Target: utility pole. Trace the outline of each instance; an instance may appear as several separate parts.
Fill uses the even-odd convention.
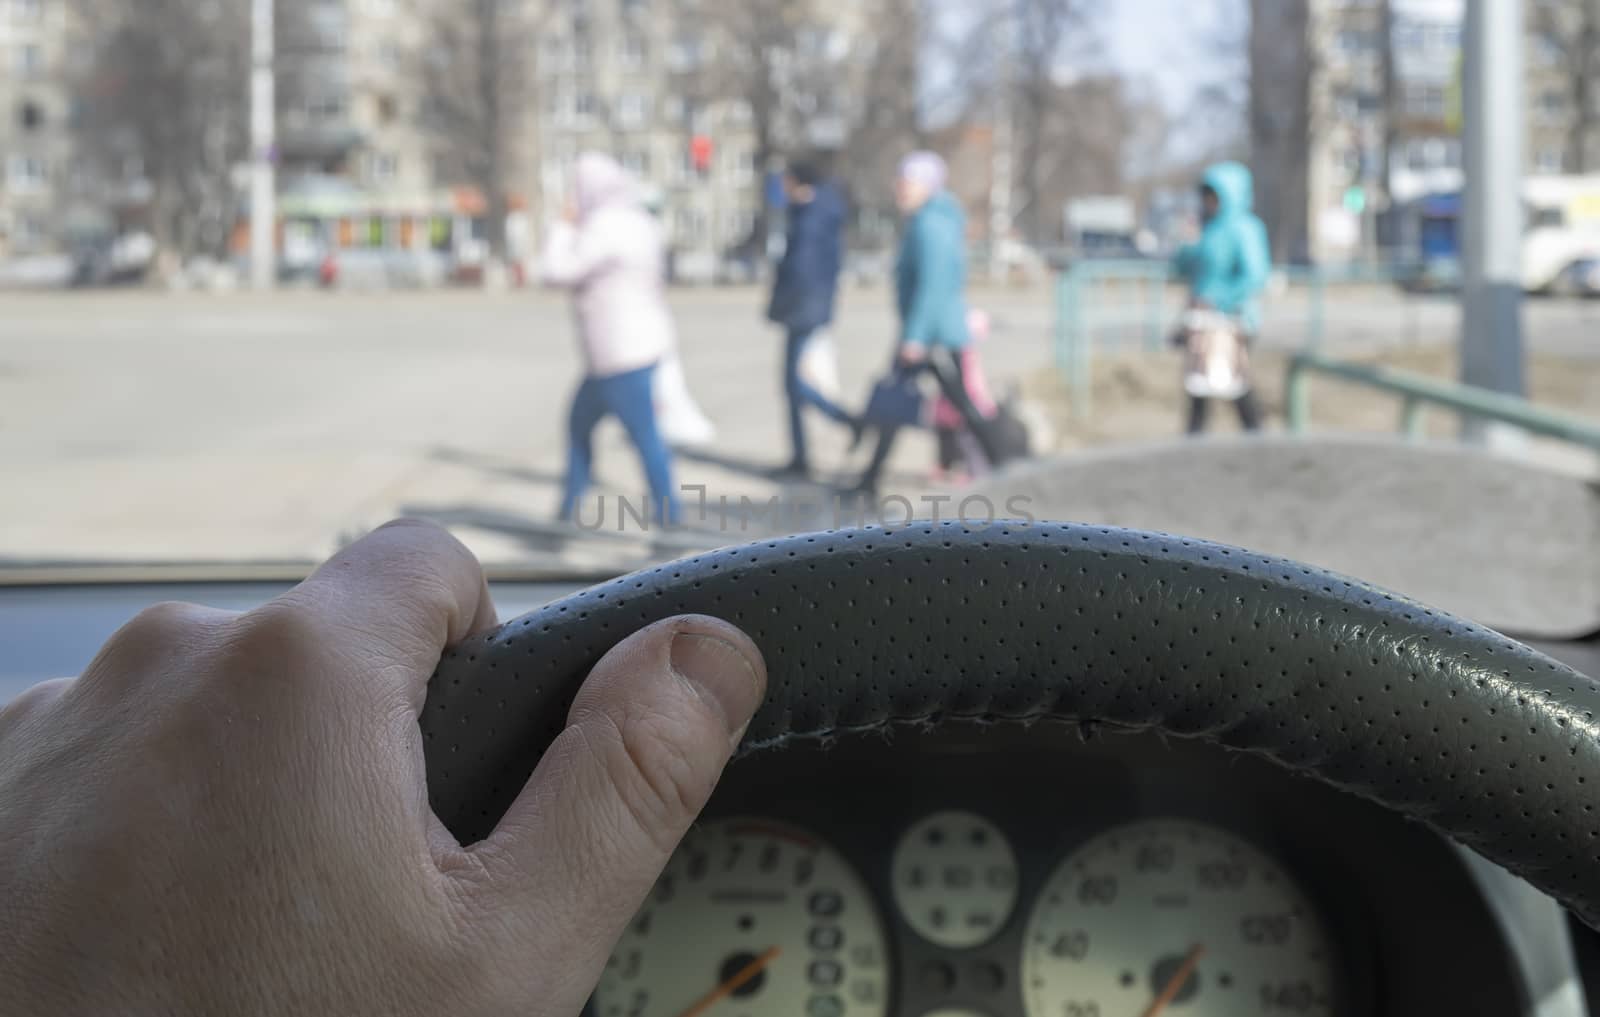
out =
[[[1015,137],[1013,112],[1015,96],[1012,72],[1012,48],[1005,17],[999,17],[990,29],[991,45],[997,70],[994,85],[993,126],[991,136],[990,178],[989,269],[991,280],[1001,281],[1007,264],[1003,253],[1013,224],[1014,162]]]
[[[275,285],[277,265],[276,249],[275,158],[274,0],[252,0],[251,39],[252,63],[250,87],[251,93],[251,125],[250,274],[253,287],[258,290],[270,290]]]
[[[1462,108],[1464,176],[1461,380],[1467,384],[1517,395],[1525,394],[1524,354],[1521,330],[1522,165],[1524,149],[1523,62],[1524,29],[1522,0],[1467,0]],[[1469,441],[1488,444],[1498,433],[1483,422],[1464,417],[1462,437]]]

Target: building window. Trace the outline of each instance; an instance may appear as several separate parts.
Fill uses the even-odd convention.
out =
[[[754,153],[748,149],[741,149],[736,151],[731,151],[726,155],[724,165],[726,174],[732,178],[734,182],[743,184],[752,181],[755,175],[755,164]]]
[[[48,185],[49,170],[46,161],[40,157],[29,155],[14,155],[7,162],[7,182],[9,189],[19,192],[30,192],[42,190]]]
[[[570,63],[572,68],[578,70],[585,70],[591,66],[593,53],[592,41],[587,34],[575,36],[572,41],[570,53]]]
[[[18,21],[35,21],[41,18],[43,11],[43,0],[11,0],[10,8],[14,19]]]
[[[573,118],[574,122],[581,125],[590,122],[598,112],[600,105],[598,98],[592,91],[580,91],[574,95],[572,107]]]
[[[1357,57],[1368,53],[1374,49],[1373,40],[1373,33],[1364,30],[1347,28],[1339,31],[1336,37],[1336,48],[1341,55],[1347,58]]]
[[[13,244],[21,250],[34,250],[44,245],[46,239],[44,222],[38,217],[31,214],[23,214],[15,217],[13,224]]]
[[[699,210],[679,208],[674,217],[674,231],[680,243],[698,244],[704,239],[706,224],[705,214]]]
[[[368,181],[375,185],[391,184],[399,175],[399,157],[392,153],[374,152],[369,155],[368,164]]]
[[[689,71],[700,67],[707,57],[707,48],[699,36],[681,35],[674,39],[668,50],[667,61],[670,69],[676,71]]]
[[[744,239],[749,236],[754,224],[754,214],[746,209],[742,209],[723,213],[721,239],[726,244],[734,243]]]
[[[644,178],[648,176],[650,171],[650,163],[649,152],[642,150],[629,150],[621,153],[619,161],[623,168],[638,177]]]
[[[1560,91],[1551,89],[1541,92],[1536,101],[1536,111],[1539,118],[1546,122],[1561,122],[1566,112],[1566,95]]]
[[[570,65],[570,52],[563,38],[554,34],[543,37],[543,52],[539,62],[541,71],[546,74],[550,74],[567,69]]]
[[[33,100],[26,100],[19,107],[19,124],[26,131],[38,130],[44,124],[45,116],[42,106]]]
[[[1565,51],[1559,40],[1546,31],[1533,36],[1531,45],[1534,62],[1539,65],[1548,67],[1559,66],[1565,61]]]
[[[377,118],[380,123],[386,125],[393,123],[398,117],[398,100],[394,94],[383,94],[376,97],[376,108]]]
[[[646,96],[635,93],[624,93],[617,98],[617,120],[622,127],[637,128],[645,123],[649,115],[649,101]]]
[[[365,0],[364,8],[367,15],[374,17],[390,17],[396,12],[396,0]]]
[[[1406,114],[1419,118],[1440,119],[1444,117],[1446,104],[1446,91],[1442,85],[1412,85],[1405,89],[1403,97],[1403,109]]]
[[[1536,150],[1534,157],[1534,167],[1536,172],[1543,174],[1559,174],[1563,168],[1563,151],[1557,147],[1543,147]]]
[[[1461,156],[1459,139],[1451,137],[1410,138],[1405,144],[1403,155],[1405,165],[1409,170],[1420,171],[1459,168]]]
[[[376,46],[377,61],[384,69],[393,70],[400,68],[402,59],[400,47],[393,40],[382,40]]]
[[[676,181],[681,184],[690,184],[699,181],[699,174],[695,165],[693,153],[688,146],[684,146],[679,158],[676,162]]]
[[[15,47],[13,55],[13,69],[15,77],[26,78],[36,77],[42,72],[44,64],[43,51],[41,46],[36,43],[21,43]]]
[[[306,112],[309,119],[314,122],[328,122],[341,120],[345,114],[345,105],[343,97],[335,95],[325,95],[308,99],[306,106]]]
[[[751,123],[753,119],[753,112],[749,103],[744,100],[734,100],[728,104],[726,114],[728,122],[735,125],[743,125]]]
[[[673,125],[681,122],[684,116],[685,106],[683,99],[677,95],[668,95],[663,100],[663,104],[661,109],[663,118]]]
[[[648,49],[645,39],[635,31],[627,31],[622,34],[618,46],[618,62],[622,69],[628,71],[636,71],[643,68],[648,58]]]

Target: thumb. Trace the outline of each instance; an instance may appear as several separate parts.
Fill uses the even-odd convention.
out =
[[[759,650],[745,634],[725,622],[702,616],[685,616],[656,623],[623,640],[600,661],[582,687],[569,714],[569,725],[552,745],[492,836],[471,850],[480,857],[494,887],[486,905],[501,911],[493,925],[511,932],[519,958],[534,957],[556,983],[543,986],[553,1012],[577,1012],[597,980],[610,951],[709,796],[766,690],[766,669]]]

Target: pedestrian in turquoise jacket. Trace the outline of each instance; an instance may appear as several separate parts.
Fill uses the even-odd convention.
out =
[[[1199,241],[1181,248],[1174,259],[1175,272],[1189,284],[1191,307],[1215,310],[1235,319],[1246,337],[1255,337],[1261,325],[1259,298],[1267,284],[1271,270],[1270,248],[1264,223],[1253,213],[1253,179],[1249,168],[1236,162],[1223,162],[1210,166],[1201,177],[1202,225]],[[1245,430],[1259,430],[1260,412],[1253,391],[1248,390],[1234,402]],[[1193,434],[1204,429],[1208,400],[1191,396],[1188,431]]]
[[[966,425],[991,463],[999,463],[998,449],[988,421],[970,401],[960,351],[972,341],[967,328],[965,229],[964,215],[955,197],[946,188],[948,171],[944,160],[933,152],[915,152],[901,161],[895,195],[906,221],[895,272],[899,333],[893,372],[884,384],[910,386],[921,372],[932,373],[945,397],[960,411]],[[876,450],[856,489],[865,493],[874,492],[899,430],[898,426],[868,419],[864,423],[881,428]]]
[[[924,348],[937,346],[956,351],[968,345],[967,314],[964,292],[966,277],[965,238],[965,217],[955,198],[943,189],[929,197],[909,218],[897,259],[895,281],[902,343]]]

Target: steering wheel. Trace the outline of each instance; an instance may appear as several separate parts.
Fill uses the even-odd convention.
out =
[[[804,535],[716,551],[623,577],[566,598],[448,652],[433,677],[421,721],[432,806],[464,844],[487,836],[563,726],[577,687],[607,649],[648,622],[688,612],[718,616],[746,630],[766,655],[770,689],[739,750],[744,755],[793,742],[910,726],[1067,720],[1074,732],[1097,726],[1162,731],[1256,754],[1428,824],[1548,892],[1591,926],[1600,922],[1600,688],[1594,680],[1487,629],[1321,569],[1208,542],[1079,524],[966,525],[946,523]]]

